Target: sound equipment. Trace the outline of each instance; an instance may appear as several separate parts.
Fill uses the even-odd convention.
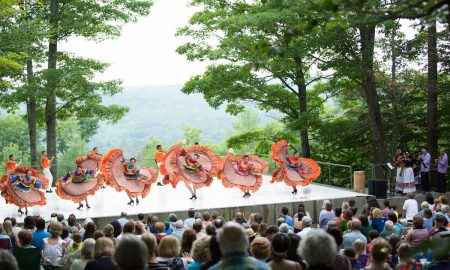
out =
[[[387,196],[387,181],[383,179],[370,179],[368,183],[369,194],[374,196],[379,199],[380,198],[386,198]]]

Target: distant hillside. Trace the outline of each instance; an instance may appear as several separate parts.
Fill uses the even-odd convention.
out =
[[[98,132],[91,140],[91,145],[96,145],[105,150],[114,147],[121,147],[125,145],[130,153],[134,153],[145,145],[149,137],[153,135],[167,143],[172,143],[183,138],[182,131],[182,126],[194,126],[202,129],[202,142],[221,143],[226,137],[226,131],[231,129],[232,123],[236,118],[227,114],[223,108],[215,110],[208,106],[201,95],[185,95],[180,91],[181,86],[155,86],[147,87],[126,88],[122,93],[115,96],[105,98],[104,102],[107,104],[115,103],[129,107],[130,110],[128,114],[116,124],[112,125],[102,124]]]

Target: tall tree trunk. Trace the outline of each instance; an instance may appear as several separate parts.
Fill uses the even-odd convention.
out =
[[[26,111],[27,109],[27,117],[29,134],[30,148],[30,157],[31,167],[37,168],[38,164],[37,159],[37,131],[36,100],[34,85],[33,59],[27,59],[27,81],[28,87],[27,91],[28,97]]]
[[[438,110],[437,87],[437,64],[438,60],[437,49],[437,42],[436,21],[432,21],[434,22],[429,26],[428,31],[428,94],[427,115],[428,125],[427,142],[430,153],[432,157],[437,158],[438,154],[438,115],[437,108]]]
[[[373,24],[367,24],[359,27],[361,41],[362,59],[362,86],[365,98],[368,108],[368,117],[371,129],[372,129],[373,145],[375,169],[375,176],[378,178],[384,178],[384,174],[380,164],[386,163],[385,149],[385,145],[382,122],[379,101],[378,94],[377,94],[374,76],[374,54],[375,34],[376,26]]]
[[[52,165],[52,173],[54,178],[56,179],[57,171],[57,162],[56,131],[56,86],[57,82],[56,78],[57,58],[58,29],[58,0],[51,0],[50,5],[50,22],[51,32],[49,40],[48,65],[48,69],[50,72],[47,83],[47,93],[46,108],[45,112],[46,116],[47,151],[49,156],[54,158]]]
[[[392,28],[390,44],[391,46],[391,80],[393,88],[391,89],[392,93],[392,135],[391,158],[393,160],[395,160],[396,153],[398,146],[399,129],[398,118],[398,103],[399,95],[396,82],[396,46],[395,42],[396,28],[395,24]]]
[[[299,57],[295,57],[296,71],[296,84],[298,92],[299,104],[299,111],[300,109],[299,118],[307,113],[307,97],[306,88],[305,75],[302,68],[303,66],[302,59]],[[299,130],[301,142],[301,146],[302,156],[306,157],[310,157],[311,153],[310,154],[310,149],[308,133],[308,119],[304,118],[302,125]]]

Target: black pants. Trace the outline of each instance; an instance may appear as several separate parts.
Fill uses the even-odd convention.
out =
[[[437,192],[441,193],[445,193],[447,188],[446,175],[445,173],[439,173],[438,171],[437,184]]]
[[[421,180],[422,190],[425,191],[430,191],[430,183],[429,172],[421,172]]]

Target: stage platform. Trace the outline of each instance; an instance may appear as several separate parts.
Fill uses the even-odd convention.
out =
[[[35,207],[29,208],[29,215],[40,215],[48,219],[53,212],[65,214],[66,218],[69,214],[74,213],[78,219],[93,218],[101,227],[119,216],[121,211],[126,211],[132,218],[139,213],[150,214],[157,214],[161,220],[166,220],[169,213],[174,212],[180,217],[186,218],[186,212],[189,208],[193,208],[197,211],[203,211],[217,209],[224,217],[229,218],[237,211],[244,211],[247,215],[253,212],[258,212],[264,215],[266,222],[274,223],[278,217],[282,206],[287,206],[291,213],[296,210],[298,202],[304,201],[307,209],[317,223],[323,200],[327,199],[331,201],[334,207],[340,207],[342,201],[354,198],[360,210],[366,200],[366,194],[353,192],[353,191],[320,184],[312,184],[307,187],[298,187],[298,194],[291,194],[292,188],[287,186],[283,183],[269,183],[271,177],[265,176],[261,189],[249,198],[242,198],[243,193],[237,188],[229,189],[224,187],[219,180],[215,180],[211,186],[197,191],[198,200],[189,200],[190,194],[182,182],[175,190],[170,186],[161,186],[153,185],[150,194],[137,205],[126,205],[129,200],[125,192],[117,192],[109,187],[100,190],[93,196],[89,197],[91,209],[76,210],[78,204],[65,200],[60,199],[55,192],[47,195],[47,205],[43,207]],[[25,215],[18,214],[16,205],[5,204],[4,198],[0,197],[0,220],[13,216],[17,218],[18,222],[22,222]]]

